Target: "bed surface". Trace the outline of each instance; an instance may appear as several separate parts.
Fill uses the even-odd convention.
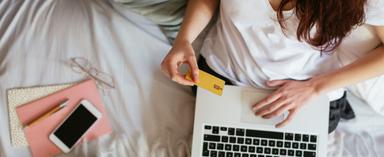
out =
[[[114,5],[105,0],[35,0],[31,1],[17,0],[0,1],[0,157],[30,157],[27,147],[17,148],[12,147],[10,141],[6,95],[6,89],[17,87],[69,83],[81,80],[84,76],[73,71],[67,63],[71,57],[82,57],[86,58],[102,71],[111,74],[116,82],[116,88],[102,95],[115,133],[76,148],[72,153],[62,156],[73,156],[106,157],[113,156],[152,157],[174,157],[189,156],[192,137],[192,132],[194,109],[194,99],[189,87],[183,87],[172,82],[162,74],[159,68],[160,62],[170,48],[168,41],[156,25],[118,5]],[[352,122],[343,122],[334,134],[330,135],[328,156],[382,156],[384,152],[384,119],[358,100],[350,97],[352,104],[358,117]]]

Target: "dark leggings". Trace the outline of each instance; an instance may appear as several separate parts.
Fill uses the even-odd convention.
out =
[[[334,131],[336,128],[341,119],[349,120],[354,118],[355,116],[354,112],[348,101],[346,97],[346,93],[345,92],[342,98],[338,99],[330,102],[329,124],[328,132],[330,133]],[[200,69],[217,77],[223,80],[224,80],[226,85],[233,85],[231,81],[227,78],[217,73],[210,68],[207,64],[205,60],[202,56],[198,59],[198,63],[199,69]],[[197,87],[193,85],[192,90],[193,92],[196,96]]]

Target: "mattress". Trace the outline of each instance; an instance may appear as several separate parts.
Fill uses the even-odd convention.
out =
[[[82,144],[69,154],[62,156],[109,157],[119,156],[136,157],[179,157],[190,156],[195,99],[192,94],[189,87],[185,87],[172,82],[162,74],[159,68],[162,59],[170,49],[170,45],[167,39],[156,25],[142,17],[131,12],[123,7],[106,0],[5,0],[0,3],[0,157],[30,157],[28,147],[16,148],[11,146],[7,110],[6,89],[17,87],[69,83],[84,79],[84,75],[74,72],[68,63],[71,57],[83,57],[90,61],[93,67],[111,75],[115,80],[116,88],[105,92],[102,96],[115,133],[91,142]],[[356,120],[341,123],[337,131],[329,136],[328,156],[384,156],[384,119],[375,113],[366,105],[349,94],[352,105],[356,112],[357,116]]]

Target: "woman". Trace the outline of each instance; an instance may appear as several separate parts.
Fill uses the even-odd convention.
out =
[[[303,105],[311,99],[321,94],[327,94],[331,102],[329,133],[335,129],[340,118],[349,119],[355,117],[345,97],[344,87],[380,75],[384,73],[384,48],[382,44],[363,57],[344,67],[339,67],[336,58],[336,49],[348,35],[352,31],[363,24],[373,25],[376,34],[384,42],[384,4],[383,0],[269,0],[220,0],[192,0],[189,3],[183,24],[171,50],[162,63],[162,69],[173,81],[185,85],[192,85],[198,81],[198,68],[225,79],[226,83],[244,86],[252,86],[258,88],[276,88],[275,92],[263,100],[254,105],[252,109],[256,115],[268,118],[280,115],[289,110],[289,116],[276,126],[281,127],[286,125],[295,115]],[[198,64],[191,43],[210,21],[217,9],[219,10],[218,20],[206,38],[201,51],[202,56]],[[183,75],[177,71],[181,63],[188,63],[192,71],[193,77],[193,82],[185,79]]]

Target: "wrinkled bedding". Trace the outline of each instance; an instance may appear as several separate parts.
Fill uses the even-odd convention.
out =
[[[103,0],[6,0],[0,1],[0,157],[30,157],[28,147],[17,148],[11,147],[9,129],[6,96],[6,89],[16,87],[68,83],[84,79],[84,75],[74,72],[68,64],[69,58],[81,56],[88,59],[94,67],[112,75],[116,82],[116,88],[105,92],[103,98],[114,130],[113,134],[82,145],[69,154],[62,156],[117,157],[125,156],[132,157],[175,157],[190,156],[194,108],[194,99],[189,88],[175,84],[160,73],[159,64],[170,48],[170,44],[160,29],[150,21],[129,11],[126,7]],[[342,122],[334,134],[330,135],[328,156],[384,156],[384,118],[379,116],[366,105],[354,97],[350,96],[351,103],[356,112],[357,119],[347,122]]]

